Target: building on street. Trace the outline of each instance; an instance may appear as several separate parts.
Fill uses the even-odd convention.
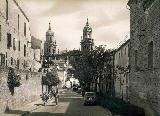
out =
[[[33,50],[31,46],[31,41],[30,24],[29,19],[16,0],[0,0],[0,113],[4,112],[7,109],[12,109],[14,108],[23,106],[23,105],[35,100],[38,98],[41,92],[41,77],[40,73],[36,72],[31,72],[32,64],[34,60],[34,55]],[[17,81],[20,84],[16,85]],[[9,76],[12,75],[14,76]]]
[[[28,62],[30,54],[29,49],[31,46],[29,43],[31,42],[31,38],[30,29],[29,20],[25,13],[15,0],[1,0],[0,3],[1,3],[0,6],[0,60],[1,58],[0,64],[4,66],[11,67],[19,69],[27,70],[30,68],[28,64],[30,62]]]
[[[35,72],[39,72],[38,71],[42,66],[42,61],[43,49],[43,45],[42,41],[38,39],[33,36],[31,38],[31,49],[32,57],[31,55],[32,60],[30,61],[33,61],[29,64],[31,65],[30,68],[31,66],[31,71]]]
[[[114,68],[115,78],[114,82],[115,86],[115,96],[123,100],[128,101],[129,101],[129,50],[130,40],[125,41],[115,52],[114,63]]]
[[[160,6],[160,1],[158,0],[129,0],[128,4],[130,7],[130,38],[130,70],[130,102],[143,108],[144,108],[146,116],[156,116],[160,115],[160,77],[160,45],[160,12],[159,14]]]

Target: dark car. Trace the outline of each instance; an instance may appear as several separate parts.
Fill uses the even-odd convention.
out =
[[[73,86],[73,91],[78,91],[78,87],[77,86]]]
[[[84,105],[92,105],[90,104],[95,105],[96,105],[97,99],[96,93],[94,92],[86,92],[84,96]]]

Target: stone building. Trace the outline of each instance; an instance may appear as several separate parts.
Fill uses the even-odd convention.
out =
[[[130,73],[130,102],[141,107],[145,109],[146,116],[156,116],[160,115],[160,77],[159,79],[160,73],[160,12],[159,14],[160,8],[160,1],[158,0],[129,0],[128,4],[130,7],[130,31],[131,35],[130,40],[130,64],[131,68]]]
[[[51,23],[49,23],[49,28],[46,33],[46,40],[44,44],[44,57],[43,58],[44,62],[49,62],[48,63],[55,59],[56,49],[56,45],[57,47],[55,37],[54,38],[54,33],[51,28]],[[45,64],[47,63],[43,63]]]
[[[86,25],[83,30],[83,35],[81,39],[82,39],[81,42],[81,51],[89,51],[93,50],[94,42],[92,36],[92,28],[89,26],[88,19],[87,20]]]
[[[31,39],[30,33],[29,20],[25,13],[15,0],[0,0],[0,60],[0,65],[21,69],[29,69],[28,65],[29,63],[29,48],[32,46],[29,44]]]
[[[114,81],[115,87],[115,96],[123,100],[128,101],[129,99],[129,48],[130,40],[125,41],[115,52],[114,63],[115,81],[114,79],[115,83]]]

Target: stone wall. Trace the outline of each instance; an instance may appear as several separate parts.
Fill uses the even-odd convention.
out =
[[[15,71],[20,74],[21,78],[21,83],[20,87],[16,87],[14,91],[15,92],[13,96],[11,94],[7,85],[8,68],[2,68],[1,66],[0,71],[0,112],[4,112],[5,108],[6,108],[7,102],[8,100],[8,105],[10,109],[12,109],[17,107],[21,107],[21,106],[36,100],[39,98],[40,98],[41,90],[41,74],[37,73],[33,73],[21,71]],[[27,78],[26,74],[27,75],[28,73],[28,78]]]
[[[153,4],[150,7],[150,8],[145,11],[144,10],[140,3],[134,3],[134,1],[130,4],[131,18],[131,28],[130,33],[131,31],[130,54],[130,64],[131,68],[130,77],[130,102],[141,107],[145,109],[146,116],[155,116],[160,115],[160,12],[159,14],[160,8],[160,1],[158,0],[154,0]],[[153,41],[153,67],[150,68],[149,65],[152,61],[150,61],[148,56],[150,52],[149,47],[149,43]]]

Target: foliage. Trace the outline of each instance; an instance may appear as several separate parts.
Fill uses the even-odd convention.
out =
[[[51,72],[47,72],[46,76],[42,76],[42,84],[44,85],[53,86],[57,86],[58,85],[60,81],[57,73],[57,70],[52,70]]]
[[[15,72],[13,68],[10,68],[8,74],[8,78],[7,82],[9,87],[19,87],[20,85],[20,80],[21,80],[20,76],[15,74]]]
[[[70,63],[75,70],[74,72],[74,76],[79,79],[80,82],[85,84],[97,81],[97,79],[102,77],[102,73],[103,73],[105,67],[110,67],[111,57],[111,51],[109,50],[105,50],[102,46],[98,46],[100,47],[97,47],[93,50],[89,52],[74,51],[70,57],[74,57],[70,60]],[[106,73],[108,73],[107,71]]]
[[[141,4],[142,4],[144,11],[150,7],[155,0],[142,0]]]

